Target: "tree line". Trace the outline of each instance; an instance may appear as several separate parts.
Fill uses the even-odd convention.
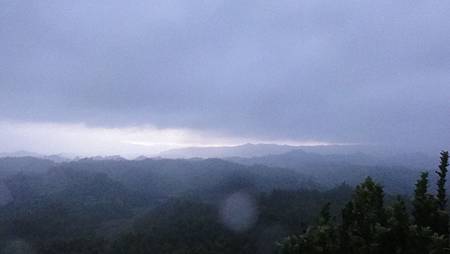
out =
[[[436,173],[438,177],[435,195],[430,189],[428,172],[423,172],[417,181],[410,209],[405,199],[399,196],[391,206],[385,206],[383,187],[368,177],[355,189],[352,199],[344,207],[341,214],[340,222],[330,214],[330,203],[326,204],[321,211],[316,225],[309,227],[302,235],[292,235],[279,242],[279,254],[317,254],[321,253],[334,254],[357,254],[400,253],[417,254],[430,253],[435,254],[450,253],[449,220],[449,215],[447,207],[446,179],[448,170],[448,151],[441,151],[440,164]]]

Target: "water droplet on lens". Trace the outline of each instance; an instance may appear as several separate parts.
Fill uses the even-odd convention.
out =
[[[220,213],[222,223],[227,227],[232,230],[236,232],[242,232],[247,230],[254,225],[257,219],[257,209],[255,200],[248,194],[244,192],[238,192],[233,194],[226,198],[222,205]]]

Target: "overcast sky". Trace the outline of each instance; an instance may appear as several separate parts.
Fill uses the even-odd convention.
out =
[[[0,0],[0,151],[29,150],[37,152],[106,153],[147,152],[175,146],[236,144],[244,142],[307,143],[351,143],[406,147],[410,149],[437,150],[450,148],[450,1],[338,1],[307,0],[248,1],[202,0],[120,1],[106,0],[48,1]]]

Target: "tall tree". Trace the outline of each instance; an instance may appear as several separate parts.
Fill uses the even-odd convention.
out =
[[[326,225],[330,223],[332,218],[330,213],[330,209],[331,203],[329,202],[327,202],[322,208],[320,212],[319,219],[319,225]]]
[[[442,151],[441,153],[439,169],[435,172],[438,174],[439,178],[437,184],[438,189],[437,192],[437,197],[439,208],[439,209],[444,210],[446,209],[447,199],[446,194],[446,190],[445,186],[446,182],[446,176],[448,171],[447,168],[449,164],[448,163],[448,158],[449,156],[448,151]]]
[[[390,229],[389,235],[389,239],[386,243],[390,252],[395,253],[404,253],[408,246],[408,240],[409,228],[410,224],[407,209],[404,201],[401,197],[397,197],[397,199],[390,209],[390,215],[388,220],[388,224]]]
[[[428,193],[428,172],[422,172],[420,178],[416,184],[415,194],[413,202],[413,214],[416,224],[421,227],[434,227],[436,221],[434,220],[437,209],[435,199],[432,195]]]
[[[445,189],[446,182],[446,178],[448,170],[447,171],[448,163],[448,151],[442,151],[441,153],[439,169],[436,172],[439,177],[437,184],[437,194],[436,196],[438,208],[439,209],[437,215],[436,230],[438,234],[448,235],[449,231],[449,216],[447,210],[447,206],[446,187]]]
[[[337,254],[353,254],[360,253],[367,254],[398,253],[418,254],[429,253],[438,254],[450,253],[448,229],[448,217],[445,207],[447,201],[444,187],[448,164],[448,152],[442,152],[439,175],[442,179],[437,184],[441,189],[436,197],[428,192],[428,172],[423,172],[416,184],[413,206],[414,221],[410,221],[405,200],[399,198],[391,207],[383,208],[383,188],[368,178],[356,188],[352,199],[342,211],[342,223],[338,226],[330,222],[329,205],[324,206],[319,219],[319,225],[301,235],[288,238],[280,245],[283,254],[314,254],[318,253]]]
[[[374,249],[379,247],[378,239],[383,233],[379,231],[386,225],[386,212],[383,203],[384,194],[381,186],[373,181],[371,177],[367,177],[364,182],[356,187],[352,200],[347,204],[342,213],[343,221],[340,238],[343,253],[376,253]]]
[[[355,190],[355,194],[353,199],[354,209],[353,213],[355,217],[358,229],[361,230],[361,233],[368,232],[373,225],[378,222],[384,224],[385,220],[385,211],[383,205],[384,194],[383,189],[380,185],[374,182],[371,177],[367,177],[363,183],[357,186]]]

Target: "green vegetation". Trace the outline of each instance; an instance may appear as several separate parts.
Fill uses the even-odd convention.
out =
[[[342,184],[330,189],[324,189],[306,177],[293,171],[259,166],[245,166],[220,160],[155,160],[133,161],[101,161],[85,160],[54,165],[48,170],[43,169],[44,162],[39,162],[38,170],[34,171],[32,165],[8,159],[8,165],[26,165],[26,171],[16,172],[9,167],[8,175],[0,179],[1,190],[8,190],[0,207],[0,253],[22,253],[51,254],[55,253],[86,254],[196,253],[228,253],[232,254],[277,253],[285,254],[298,253],[339,253],[449,253],[449,219],[447,207],[446,179],[448,164],[448,152],[442,152],[434,189],[430,187],[429,172],[423,172],[417,180],[412,198],[391,196],[374,178],[368,177],[356,187]],[[220,218],[224,200],[236,193],[243,193],[252,198],[257,211],[257,219],[245,230],[237,231],[227,226]]]
[[[441,162],[437,173],[439,177],[437,184],[437,195],[431,195],[428,190],[428,173],[424,172],[417,182],[413,204],[412,218],[409,216],[405,202],[400,196],[391,206],[385,207],[383,188],[369,177],[362,183],[356,187],[352,200],[348,202],[342,212],[342,223],[337,223],[330,217],[328,203],[320,214],[318,225],[309,228],[304,234],[290,236],[280,242],[280,253],[285,254],[304,253],[308,254],[329,253],[372,253],[450,253],[450,246],[448,230],[449,226],[449,217],[446,204],[447,198],[445,186],[448,163],[448,152],[441,152]]]

